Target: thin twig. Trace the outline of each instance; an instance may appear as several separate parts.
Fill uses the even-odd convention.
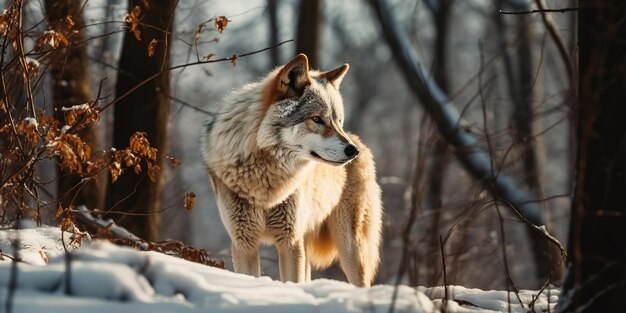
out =
[[[34,100],[32,92],[32,86],[31,86],[28,68],[26,60],[26,55],[24,51],[24,42],[23,21],[23,0],[18,0],[17,5],[19,6],[18,10],[18,27],[16,45],[20,65],[22,66],[24,82],[25,82],[26,86],[27,99],[30,104],[31,117],[36,118],[36,112]]]
[[[444,298],[442,302],[442,312],[445,313],[446,311],[449,298],[448,291],[447,274],[445,258],[444,245],[443,239],[441,235],[440,234],[439,238],[442,266],[443,277],[444,287]]]
[[[576,87],[575,80],[576,82],[575,75],[574,65],[572,64],[572,60],[569,54],[564,41],[558,30],[556,23],[545,7],[543,0],[534,0],[539,9],[545,26],[550,36],[553,40],[557,48],[568,74],[568,79],[570,86],[570,93],[575,94]]]
[[[241,58],[266,51],[277,47],[289,42],[291,42],[294,40],[286,40],[275,45],[251,52],[246,53],[238,55],[236,54],[230,57],[226,57],[218,59],[210,60],[206,60],[183,64],[167,68],[162,71],[152,75],[112,101],[101,108],[100,111],[101,111],[120,101],[144,85],[163,74],[163,73],[191,66],[213,63],[222,62],[228,61],[233,62]]]
[[[501,201],[504,203],[516,213],[516,214],[525,224],[545,238],[553,244],[560,250],[562,258],[560,262],[559,261],[559,266],[566,260],[567,256],[567,251],[557,239],[553,236],[546,230],[545,226],[538,226],[534,224],[521,214],[518,209],[511,203],[505,200],[501,199],[497,199],[497,201]]]
[[[511,11],[499,10],[500,15],[501,14],[512,15],[520,15],[538,13],[564,13],[568,12],[577,11],[580,9],[578,8],[562,8],[560,9],[537,9],[529,10],[515,11]]]

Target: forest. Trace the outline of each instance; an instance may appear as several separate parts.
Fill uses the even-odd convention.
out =
[[[328,311],[362,312],[402,311],[413,312],[469,312],[477,308],[513,312],[626,312],[626,208],[619,198],[626,189],[626,114],[626,3],[618,0],[264,0],[242,1],[212,0],[0,0],[0,208],[0,303],[4,312],[40,312],[46,305],[29,304],[25,287],[42,294],[59,287],[67,295],[124,299],[131,302],[114,308],[139,312],[194,312],[209,308],[231,312],[236,310],[218,301],[247,279],[223,274],[221,269],[232,270],[231,241],[221,220],[201,150],[201,137],[207,124],[215,120],[225,95],[291,61],[298,53],[305,53],[312,70],[331,70],[347,63],[350,69],[340,85],[345,112],[344,130],[357,134],[373,153],[384,208],[380,265],[372,289],[391,302],[357,302],[369,293],[353,292],[345,298],[359,304],[343,307],[325,298]],[[323,287],[341,299],[345,277],[339,264],[312,273],[312,282],[292,290],[280,284],[277,250],[269,246],[261,248],[261,274],[270,278],[266,288],[298,297],[326,297]],[[157,291],[145,295],[122,282],[105,291],[71,293],[107,274],[80,270],[107,260],[132,267]],[[164,254],[200,264],[188,265],[207,281],[196,280],[191,273],[149,270],[138,259],[149,254],[164,269],[179,263],[156,255]],[[242,298],[237,300],[261,312],[308,312],[321,302],[263,307]],[[154,294],[191,299],[183,311],[175,302],[145,300]],[[472,288],[496,292],[501,305],[489,307],[487,293],[472,294]],[[60,277],[58,283],[37,281],[49,276],[43,265]],[[57,310],[82,312],[86,307],[58,305]],[[155,283],[162,280],[174,285],[166,288]],[[109,312],[113,307],[97,304],[97,308]],[[63,303],[65,298],[50,298],[51,303]],[[221,276],[233,283],[220,286]],[[150,307],[132,303],[152,303]]]

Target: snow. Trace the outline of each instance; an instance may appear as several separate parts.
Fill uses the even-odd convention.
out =
[[[67,111],[80,110],[86,110],[90,107],[88,103],[83,103],[85,104],[76,105],[69,107],[62,107],[61,110],[65,112]]]
[[[0,246],[6,255],[12,252],[9,239],[14,239],[19,235],[20,256],[24,262],[18,262],[16,266],[6,259],[0,263],[0,307],[5,307],[11,271],[17,268],[17,285],[13,299],[13,312],[151,312],[308,312],[388,312],[396,287],[389,285],[377,285],[370,288],[359,288],[345,282],[323,279],[301,284],[279,282],[266,277],[257,278],[199,264],[155,252],[144,252],[114,245],[106,241],[94,240],[87,242],[67,255],[63,253],[60,230],[54,226],[16,230],[0,230]],[[449,298],[463,301],[447,301],[446,312],[507,312],[509,308],[506,291],[485,291],[457,286],[448,286]],[[433,288],[398,286],[394,312],[437,312],[442,308],[444,293],[442,286]],[[537,293],[532,291],[519,291],[524,307],[517,303],[517,297],[511,293],[511,312],[529,312],[528,305]],[[548,305],[548,290],[537,300],[535,308],[538,312],[546,310]],[[550,290],[549,301],[551,310],[558,299],[558,291]],[[42,250],[49,258],[47,263],[41,255]],[[69,234],[64,234],[65,241],[69,243]]]
[[[24,120],[28,125],[32,125],[36,128],[38,127],[38,123],[35,118],[29,117],[30,118],[25,118]]]
[[[49,258],[55,257],[63,254],[64,250],[62,246],[60,229],[56,227],[46,227],[23,229],[19,231],[11,229],[7,229],[0,231],[0,250],[6,254],[13,254],[13,248],[10,242],[17,240],[19,232],[19,239],[20,257],[24,262],[35,265],[44,265]],[[71,233],[65,233],[64,238],[68,244],[70,241]],[[11,259],[6,258],[0,260],[0,264],[10,263]],[[73,249],[70,245],[69,249]]]
[[[40,66],[40,62],[38,60],[28,57],[25,58],[26,63],[33,67],[38,67]]]

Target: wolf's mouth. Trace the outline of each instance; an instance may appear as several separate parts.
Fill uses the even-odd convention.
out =
[[[313,151],[311,151],[311,155],[316,158],[324,162],[340,165],[345,163],[346,162],[341,162],[328,160],[321,157],[320,155]]]

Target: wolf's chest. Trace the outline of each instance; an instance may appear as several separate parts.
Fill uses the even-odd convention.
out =
[[[261,158],[257,158],[250,162],[235,162],[228,166],[222,167],[220,171],[216,172],[221,181],[232,191],[240,197],[245,199],[252,205],[256,207],[269,209],[283,201],[293,193],[304,178],[307,171],[306,167],[291,168],[282,163],[276,162],[268,162],[268,160]]]

